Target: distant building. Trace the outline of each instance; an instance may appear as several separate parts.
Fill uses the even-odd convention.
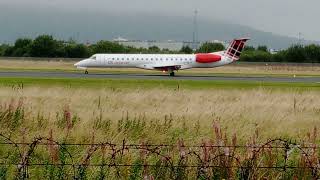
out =
[[[137,48],[149,48],[153,46],[156,46],[160,48],[161,49],[168,49],[174,51],[179,51],[183,46],[187,46],[192,47],[192,42],[185,42],[169,40],[165,41],[150,41],[133,40],[129,40],[119,37],[115,39],[113,39],[113,41],[125,46],[131,46]]]
[[[269,49],[270,54],[277,54],[280,50],[273,49]]]
[[[140,40],[130,40],[120,37],[111,40],[125,46],[129,46],[137,48],[149,48],[153,46],[156,46],[160,48],[161,49],[168,49],[172,51],[177,51],[181,50],[182,47],[187,46],[191,48],[194,47],[199,48],[204,42],[197,42],[195,43],[191,41],[178,41],[172,40],[162,41],[148,40],[144,41]],[[205,42],[222,43],[225,47],[229,44],[225,42],[218,40],[211,40]]]
[[[224,41],[218,40],[210,40],[205,42],[214,43],[219,43],[223,45],[225,46],[223,47],[227,48],[229,45],[229,43]]]
[[[129,40],[124,38],[123,38],[119,36],[119,37],[112,40],[115,42],[127,42]]]

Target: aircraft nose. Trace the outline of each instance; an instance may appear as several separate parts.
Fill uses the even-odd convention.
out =
[[[84,61],[86,60],[81,60],[83,61],[80,61],[74,64],[74,66],[79,67],[83,66],[84,65]]]

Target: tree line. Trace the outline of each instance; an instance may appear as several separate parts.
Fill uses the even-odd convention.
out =
[[[168,54],[177,53],[184,53],[188,54],[195,53],[203,53],[221,51],[225,49],[224,45],[220,43],[214,43],[208,42],[204,43],[195,51],[188,46],[184,46],[178,51],[174,51],[167,49],[161,49],[157,46],[153,46],[148,48],[138,48],[130,46],[125,46],[116,42],[106,41],[100,41],[94,44],[89,45],[85,45],[72,40],[66,41],[58,40],[49,35],[40,35],[34,39],[24,38],[17,39],[13,45],[4,44],[0,46],[0,56],[15,57],[52,57],[75,58],[85,58],[97,53],[164,53]],[[293,45],[287,49],[278,52],[274,54],[269,52],[267,46],[259,46],[256,48],[252,46],[246,46],[240,60],[242,61],[257,62],[297,62],[320,63],[320,46],[315,44],[309,45]]]
[[[106,41],[100,41],[94,44],[88,45],[82,44],[77,42],[73,40],[65,41],[58,40],[49,35],[40,35],[34,39],[24,38],[17,39],[13,45],[4,44],[0,46],[0,56],[15,57],[46,57],[53,58],[57,57],[70,58],[85,58],[97,53],[177,53],[166,49],[161,49],[155,46],[147,48],[137,48],[129,46],[125,46],[120,44],[116,42]]]
[[[245,48],[240,60],[244,61],[253,62],[283,62],[304,63],[320,63],[320,46],[315,44],[305,45],[297,44],[291,45],[288,49],[282,50],[276,53],[271,53],[269,52],[267,47],[265,46],[258,46],[258,48],[256,48],[249,46],[245,47]]]

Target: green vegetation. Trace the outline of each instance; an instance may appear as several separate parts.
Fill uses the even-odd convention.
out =
[[[212,52],[223,51],[225,48],[223,44],[219,43],[213,43],[205,42],[207,43],[203,43],[199,48],[197,51],[199,53],[208,53]]]
[[[150,89],[162,87],[164,88],[181,89],[223,89],[227,88],[230,89],[244,89],[263,88],[280,89],[285,90],[292,89],[303,90],[320,89],[320,84],[316,83],[296,83],[274,82],[268,82],[228,81],[211,81],[205,80],[201,81],[185,80],[147,80],[125,79],[103,79],[85,78],[81,79],[67,78],[37,78],[27,77],[21,78],[7,77],[0,77],[0,85],[5,86],[14,86],[18,84],[26,86],[34,85],[47,86],[54,86],[58,85],[68,87],[83,87],[94,88],[98,87],[119,88],[135,88]]]
[[[167,49],[161,49],[155,46],[147,48],[138,48],[125,46],[115,42],[105,41],[100,41],[94,44],[88,45],[80,44],[72,40],[66,41],[55,40],[52,36],[46,35],[41,35],[34,39],[35,40],[25,38],[17,39],[13,46],[7,45],[0,45],[0,56],[25,57],[53,57],[76,58],[85,58],[97,53],[169,53],[184,53],[188,54],[195,53],[206,53],[224,50],[226,48],[220,43],[212,43],[208,42],[204,43],[194,52],[190,47],[186,46],[182,47],[180,51],[171,51]],[[287,49],[274,54],[269,53],[267,46],[259,46],[255,48],[251,46],[246,47],[240,61],[259,62],[294,62],[298,63],[302,62],[311,63],[320,63],[320,45],[310,44],[312,45],[293,45]]]
[[[193,53],[193,50],[188,46],[183,46],[180,51],[181,53],[185,54],[189,54]]]
[[[318,90],[312,91],[285,90],[281,88],[273,89],[263,88],[239,89],[236,84],[233,88],[191,89],[159,85],[150,88],[141,83],[122,87],[117,81],[105,84],[111,80],[93,80],[95,87],[63,82],[55,85],[56,80],[44,79],[34,80],[29,84],[2,79],[0,86],[0,179],[129,179],[149,178],[154,179],[304,179],[318,179],[320,175],[318,150],[319,142],[319,133],[316,127],[319,123],[320,103]],[[86,83],[91,81],[78,80]],[[128,82],[132,80],[122,80]]]
[[[86,45],[78,43],[72,40],[67,41],[55,40],[52,36],[48,35],[41,35],[33,40],[27,38],[17,39],[13,46],[7,45],[0,45],[0,56],[25,57],[53,57],[76,58],[85,58],[97,53],[178,53],[180,52],[175,52],[165,49],[160,49],[156,46],[148,48],[137,48],[126,46],[120,44],[115,42],[105,41],[100,41],[94,44],[86,46]]]
[[[318,45],[312,44],[310,45],[293,45],[287,49],[274,54],[269,53],[266,46],[259,46],[256,50],[255,48],[250,46],[245,48],[240,60],[242,61],[255,62],[284,62],[305,63],[320,63],[320,46]]]

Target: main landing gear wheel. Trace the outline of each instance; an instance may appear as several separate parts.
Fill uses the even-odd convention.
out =
[[[85,74],[88,74],[88,72],[89,71],[85,70]]]
[[[170,72],[170,76],[175,76],[175,73],[174,72]]]

